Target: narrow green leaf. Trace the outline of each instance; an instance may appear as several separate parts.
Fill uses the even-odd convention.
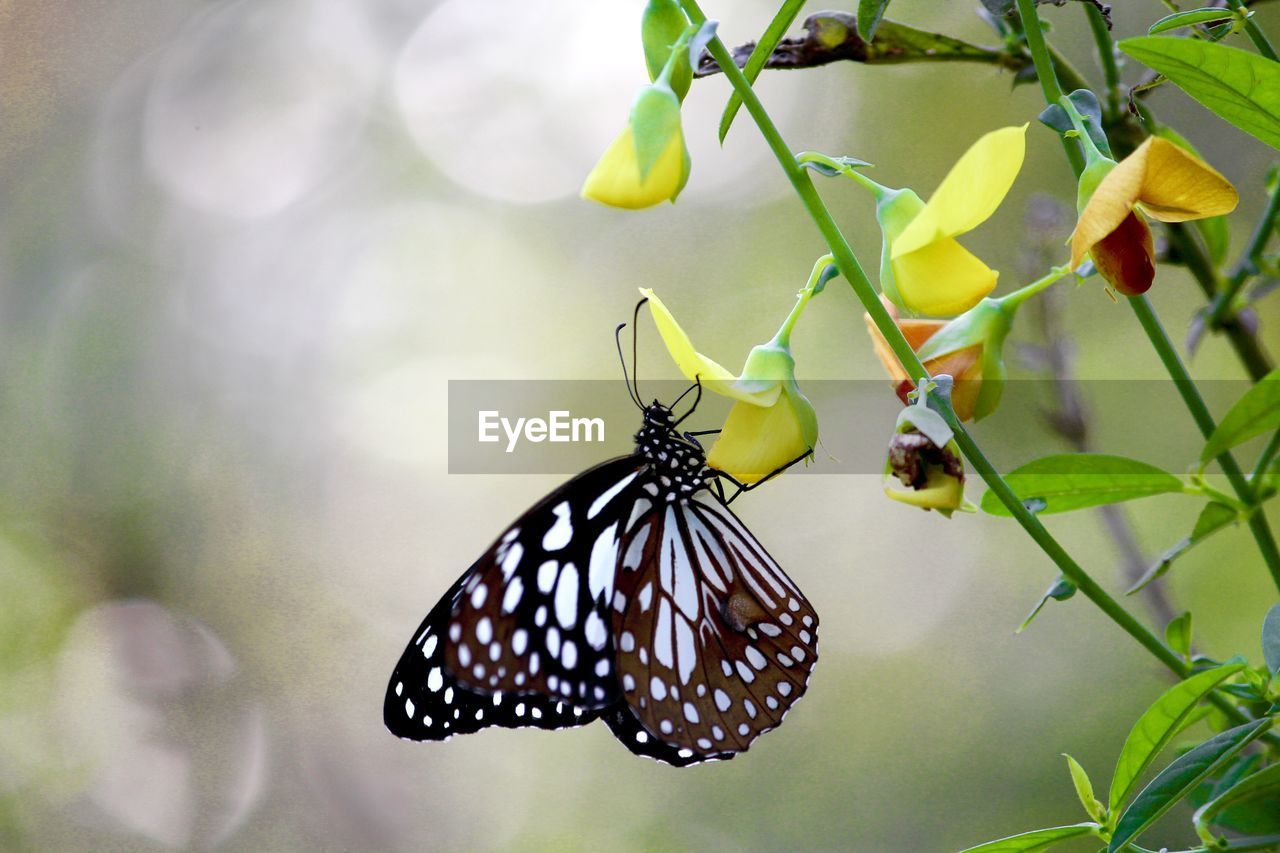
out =
[[[1022,501],[1040,499],[1046,504],[1040,513],[1057,513],[1183,490],[1183,483],[1179,478],[1152,465],[1123,457],[1100,454],[1061,454],[1035,460],[1010,472],[1005,479]],[[981,508],[990,514],[1007,516],[1011,513],[989,489],[982,498]]]
[[[1077,592],[1077,586],[1061,575],[1045,592],[1014,633],[1022,633],[1037,616],[1050,599],[1064,601],[1072,597]]]
[[[1280,64],[1247,51],[1198,39],[1157,36],[1146,36],[1119,41],[1118,47],[1124,53],[1162,74],[1193,98],[1223,119],[1275,148],[1280,148]]]
[[[1265,376],[1254,385],[1227,411],[1208,440],[1201,455],[1202,464],[1251,438],[1280,428],[1280,367]],[[1279,77],[1276,85],[1280,85]]]
[[[1199,701],[1225,679],[1244,669],[1244,664],[1233,664],[1200,672],[1173,686],[1142,714],[1130,732],[1118,758],[1111,785],[1108,806],[1111,812],[1117,811],[1134,788],[1141,773],[1175,736],[1183,720],[1195,707]]]
[[[1171,14],[1155,22],[1148,30],[1148,35],[1154,35],[1174,29],[1225,20],[1231,18],[1231,12],[1223,8],[1206,8]]]
[[[1208,843],[1213,837],[1209,827],[1230,809],[1234,809],[1241,813],[1248,811],[1264,815],[1269,813],[1276,818],[1277,825],[1280,825],[1280,764],[1274,764],[1245,778],[1218,794],[1209,802],[1196,811],[1193,820],[1198,834]]]
[[[1173,761],[1144,788],[1119,818],[1108,848],[1108,853],[1122,850],[1129,841],[1137,837],[1169,809],[1196,787],[1202,780],[1219,769],[1247,744],[1262,734],[1272,724],[1268,718],[1242,725],[1219,734],[1192,749]]]
[[[1132,594],[1139,591],[1164,574],[1170,569],[1174,561],[1215,533],[1238,521],[1240,516],[1235,509],[1224,504],[1210,501],[1202,510],[1191,533],[1172,546],[1125,593]]]
[[[869,42],[873,40],[874,36],[890,0],[859,0],[857,15],[857,32],[863,40]]]
[[[962,853],[1035,853],[1046,850],[1060,842],[1089,835],[1098,835],[1099,825],[1091,822],[1036,830],[1000,839],[965,849]]]
[[[1273,675],[1280,674],[1280,605],[1274,605],[1268,612],[1264,618],[1262,636],[1262,644],[1265,662],[1268,669]]]
[[[787,0],[781,6],[750,54],[742,70],[745,77],[750,84],[755,82],[775,48],[804,6],[805,0]],[[741,98],[735,90],[730,96],[722,115],[719,127],[719,140],[722,144],[742,104]]]
[[[1091,781],[1083,767],[1069,754],[1064,754],[1069,766],[1069,770],[1078,799],[1090,817],[1099,823],[1106,822],[1106,810],[1102,803],[1097,800],[1094,794]]]
[[[1192,619],[1190,611],[1186,611],[1169,622],[1165,629],[1165,636],[1167,644],[1180,655],[1185,658],[1189,657],[1191,638],[1191,629]]]

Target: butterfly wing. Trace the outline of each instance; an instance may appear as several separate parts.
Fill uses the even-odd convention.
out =
[[[689,499],[658,506],[630,526],[620,546],[623,558],[618,575],[613,624],[621,685],[627,705],[647,733],[675,751],[691,753],[683,762],[729,757],[748,748],[758,736],[780,724],[790,707],[803,695],[817,656],[817,615],[805,597],[731,511],[706,490]]]
[[[636,496],[630,489],[645,461],[632,455],[604,462],[559,487],[513,523],[435,606],[404,653],[387,689],[383,719],[394,734],[419,740],[437,740],[489,726],[560,728],[586,723],[619,697],[607,612],[615,571],[619,516],[629,513]]]
[[[468,734],[489,726],[559,729],[585,724],[595,718],[595,713],[549,697],[476,691],[454,678],[444,664],[444,652],[449,620],[455,604],[472,573],[474,568],[463,574],[426,617],[414,639],[404,651],[392,675],[384,701],[384,724],[397,737],[421,741],[443,741],[457,734]]]

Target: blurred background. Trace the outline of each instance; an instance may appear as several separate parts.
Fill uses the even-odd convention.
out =
[[[1021,830],[1082,820],[1060,752],[1072,752],[1102,786],[1131,722],[1167,684],[1160,668],[1082,598],[1050,604],[1027,633],[1013,631],[1056,574],[1011,521],[963,514],[950,521],[884,500],[877,476],[787,476],[734,505],[823,615],[822,658],[807,695],[784,725],[735,761],[679,771],[630,756],[601,725],[557,733],[493,730],[440,745],[402,743],[383,730],[380,705],[391,668],[424,612],[503,527],[561,478],[447,473],[449,379],[617,379],[612,326],[629,315],[639,286],[655,286],[705,351],[731,366],[775,329],[823,246],[744,113],[721,150],[714,133],[728,88],[720,77],[696,82],[684,112],[694,173],[679,203],[632,215],[578,200],[580,181],[619,128],[644,71],[636,25],[642,4],[496,0],[220,0],[0,2],[0,849],[63,850],[774,849],[951,850]],[[972,139],[991,128],[1035,120],[1041,94],[986,66],[864,67],[843,63],[804,73],[767,73],[757,86],[791,145],[874,161],[877,180],[929,193]],[[1055,316],[1073,345],[1097,444],[1185,428],[1186,412],[1099,390],[1109,380],[1162,375],[1132,318],[1093,281],[1054,299]],[[1273,596],[1247,533],[1233,529],[1178,564],[1161,590],[1177,610],[1190,607],[1205,651],[1258,657],[1258,625]],[[1075,197],[1056,139],[1033,123],[1025,169],[999,213],[965,241],[1014,287],[1063,259],[1070,218],[1035,196]],[[1152,104],[1242,190],[1230,227],[1238,248],[1260,207],[1269,150],[1170,90]],[[802,379],[880,379],[854,296],[838,281],[806,314],[794,341]],[[1111,591],[1125,588],[1121,551],[1095,513],[1052,518],[1051,527]],[[1188,531],[1199,505],[1174,495],[1125,508],[1145,555],[1158,554]],[[891,17],[981,43],[995,41],[969,2],[895,1]],[[880,249],[869,199],[849,184],[821,187],[869,270]],[[1044,401],[1015,405],[977,430],[1002,458],[1017,462],[1019,436],[1041,431]],[[882,420],[823,418],[823,445],[836,458],[888,440],[893,408]],[[1164,268],[1151,297],[1178,339],[1200,301],[1189,277]],[[754,40],[773,12],[764,0],[708,2],[729,44]],[[1056,45],[1097,81],[1082,10],[1046,7]],[[1242,376],[1223,341],[1206,340],[1192,366],[1206,380]],[[1166,11],[1162,3],[1131,0],[1114,9],[1118,32],[1135,35]],[[652,334],[641,338],[642,373],[671,379],[675,370]],[[1185,813],[1163,823],[1162,844],[1188,840]],[[1029,313],[1014,335],[1028,345],[1040,334]],[[1178,471],[1192,460],[1182,447],[1159,461]]]

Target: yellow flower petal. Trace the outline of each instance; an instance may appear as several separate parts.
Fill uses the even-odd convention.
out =
[[[720,434],[707,457],[707,464],[712,468],[728,473],[743,484],[751,484],[764,478],[796,459],[811,448],[804,435],[804,426],[795,408],[796,402],[790,394],[782,394],[775,405],[765,407],[739,401],[733,406]]]
[[[978,226],[992,215],[1006,196],[1022,165],[1025,154],[1025,133],[1027,125],[1008,127],[985,134],[958,160],[923,209],[894,241],[892,251],[894,259],[917,250],[937,240],[962,234]]]
[[[933,467],[928,472],[925,486],[919,490],[895,488],[888,484],[884,485],[884,492],[890,498],[896,501],[925,509],[934,509],[949,515],[953,511],[960,509],[964,504],[963,482],[957,478],[948,474],[940,467]]]
[[[587,177],[581,191],[582,197],[620,208],[639,209],[652,206],[666,200],[673,200],[683,186],[686,168],[686,155],[681,132],[674,133],[646,175],[642,178],[632,129],[629,124],[614,140]]]
[[[953,239],[948,237],[932,242],[916,251],[899,257],[895,256],[892,262],[896,288],[904,306],[914,312],[937,316],[950,316],[962,313],[975,305],[995,288],[998,274]]]
[[[1173,143],[1158,137],[1150,137],[1103,178],[1081,213],[1072,237],[1072,267],[1078,266],[1094,245],[1113,232],[1137,205],[1155,218],[1171,222],[1192,220],[1226,213],[1234,209],[1238,201],[1237,193],[1229,182],[1205,163]]]
[[[640,293],[648,298],[651,314],[668,351],[685,377],[691,381],[700,381],[705,388],[719,394],[750,403],[769,406],[778,398],[779,386],[775,384],[759,392],[752,393],[738,387],[739,379],[716,361],[697,351],[689,338],[666,306],[651,289],[641,288]]]
[[[1178,222],[1225,214],[1233,211],[1238,203],[1238,194],[1230,182],[1214,169],[1178,145],[1159,137],[1151,137],[1133,155],[1145,150],[1146,162],[1139,202],[1145,213],[1161,221]]]

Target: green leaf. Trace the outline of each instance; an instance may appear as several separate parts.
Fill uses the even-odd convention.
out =
[[[1198,39],[1157,36],[1146,36],[1119,41],[1118,47],[1124,53],[1162,74],[1193,98],[1223,119],[1275,148],[1280,148],[1280,64],[1250,52]]]
[[[1040,499],[1045,503],[1042,513],[1064,512],[1155,495],[1183,491],[1183,483],[1179,478],[1152,465],[1123,457],[1100,454],[1061,454],[1035,460],[1012,471],[1004,478],[1022,501]],[[982,498],[981,508],[990,514],[1007,516],[1011,513],[989,489]]]
[[[1189,658],[1191,639],[1191,632],[1192,618],[1189,610],[1169,622],[1165,629],[1165,636],[1167,644],[1182,657]]]
[[[1219,816],[1229,821],[1228,812],[1233,810],[1238,814],[1246,814],[1262,816],[1270,815],[1274,820],[1274,826],[1280,829],[1280,764],[1274,764],[1245,778],[1218,794],[1209,802],[1196,811],[1193,820],[1197,832],[1208,844],[1214,836],[1208,827],[1218,822]],[[1276,831],[1268,828],[1258,828],[1249,830],[1255,832]],[[1237,821],[1231,821],[1232,828],[1239,827]]]
[[[1026,629],[1050,599],[1064,601],[1072,597],[1077,592],[1077,587],[1071,581],[1060,575],[1056,581],[1050,586],[1017,629],[1015,633],[1020,633]]]
[[[745,77],[750,84],[755,82],[775,48],[795,19],[804,5],[805,0],[787,0],[782,5],[752,50],[742,70]],[[741,98],[736,91],[731,94],[723,112],[719,127],[719,140],[722,144],[742,104]]]
[[[890,0],[859,0],[857,15],[857,32],[863,40],[869,42],[873,40],[874,36]]]
[[[1097,835],[1099,828],[1098,824],[1090,822],[1030,831],[965,849],[962,853],[1034,853],[1048,849],[1059,842],[1090,835]]]
[[[1172,546],[1127,590],[1126,594],[1136,593],[1167,572],[1171,567],[1174,561],[1213,534],[1238,521],[1240,516],[1235,509],[1225,504],[1210,501],[1201,511],[1191,533]]]
[[[1173,686],[1145,711],[1131,730],[1120,753],[1112,779],[1108,803],[1109,810],[1114,813],[1124,802],[1132,791],[1140,775],[1176,734],[1184,718],[1191,713],[1200,700],[1227,678],[1244,669],[1244,664],[1233,664],[1200,672]]]
[[[1268,612],[1264,618],[1262,636],[1262,644],[1265,662],[1272,675],[1280,674],[1280,605],[1274,605]]]
[[[1108,853],[1114,853],[1124,848],[1129,841],[1137,837],[1169,809],[1196,787],[1202,780],[1219,769],[1247,744],[1262,734],[1272,724],[1268,718],[1242,725],[1219,734],[1192,749],[1173,761],[1144,788],[1119,818],[1108,848]]]
[[[1248,390],[1225,414],[1208,440],[1201,455],[1201,463],[1203,464],[1251,438],[1280,428],[1280,367],[1266,375]]]
[[[1091,782],[1084,768],[1069,754],[1064,754],[1069,766],[1069,770],[1078,799],[1090,817],[1099,823],[1106,822],[1106,810],[1102,803],[1095,798]]]
[[[1159,33],[1179,28],[1226,20],[1231,17],[1231,12],[1223,8],[1204,8],[1171,14],[1155,22],[1148,30],[1148,35],[1155,35]]]

